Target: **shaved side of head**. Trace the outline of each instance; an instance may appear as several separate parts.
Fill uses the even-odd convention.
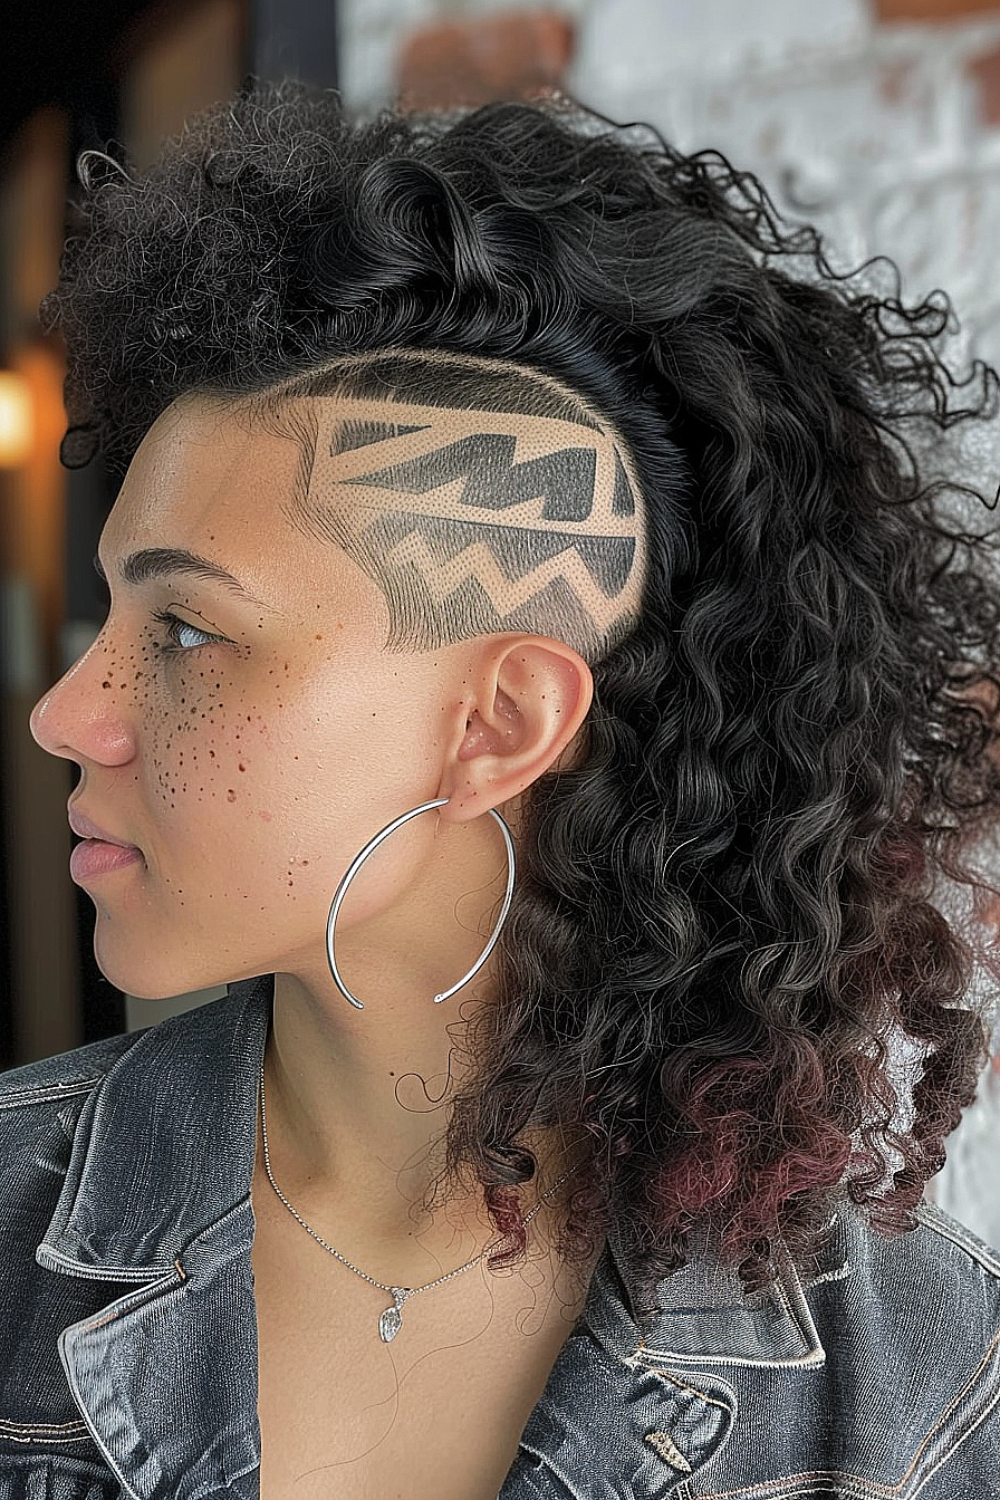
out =
[[[281,430],[300,439],[304,455],[297,490],[283,508],[290,523],[309,535],[337,544],[377,584],[387,600],[391,621],[386,650],[421,651],[486,634],[520,631],[563,640],[593,666],[637,625],[648,563],[644,505],[632,463],[620,437],[577,395],[548,375],[512,363],[433,351],[399,349],[348,357],[271,388],[250,404],[275,416]]]

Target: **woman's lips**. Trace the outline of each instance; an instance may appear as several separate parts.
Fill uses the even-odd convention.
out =
[[[73,880],[78,882],[142,861],[142,852],[134,846],[124,846],[100,840],[87,839],[73,847],[70,859],[70,873]]]
[[[137,848],[118,837],[96,823],[72,803],[67,806],[69,825],[75,833],[84,838],[97,840],[124,848]]]
[[[115,837],[96,823],[76,806],[68,804],[69,827],[85,841],[73,847],[70,859],[70,873],[73,880],[78,882],[128,866],[144,859],[139,848]]]

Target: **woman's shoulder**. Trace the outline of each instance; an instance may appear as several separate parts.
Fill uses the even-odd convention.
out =
[[[1000,1250],[984,1241],[975,1232],[933,1203],[924,1202],[916,1209],[916,1217],[919,1228],[911,1242],[915,1255],[930,1256],[938,1262],[956,1266],[995,1286],[1000,1294]]]
[[[220,1059],[217,1051],[234,1028],[240,1026],[250,1007],[260,1010],[269,996],[267,977],[230,984],[225,996],[132,1032],[110,1036],[64,1052],[0,1072],[0,1153],[22,1133],[26,1114],[34,1113],[40,1118],[79,1113],[88,1096],[112,1072],[120,1073],[132,1050],[138,1047],[142,1054],[141,1068],[129,1068],[129,1084],[154,1075],[158,1060],[168,1068],[182,1056]]]
[[[266,978],[230,984],[225,996],[147,1027],[105,1039],[0,1073],[0,1276],[35,1256],[49,1234],[69,1236],[60,1250],[112,1264],[125,1219],[136,1233],[139,1221],[168,1221],[175,1209],[170,1184],[200,1171],[199,1156],[205,1138],[230,1140],[233,1148],[252,1152],[257,1069],[267,1031],[270,992]],[[208,1207],[226,1208],[237,1187],[227,1178],[204,1184],[219,1188]]]
[[[960,1347],[968,1354],[977,1349],[993,1361],[994,1377],[1000,1380],[1000,1251],[932,1202],[922,1202],[915,1210],[916,1227],[898,1236],[886,1236],[869,1228],[862,1232],[855,1223],[853,1253],[855,1275],[851,1289],[866,1313],[867,1337],[882,1337],[886,1354],[911,1342],[915,1353],[925,1349],[930,1327],[936,1327],[943,1338],[961,1329],[962,1339],[951,1339],[944,1365],[958,1361]]]
[[[110,1036],[0,1073],[0,1212],[14,1205],[58,1196],[78,1131],[87,1121],[89,1130],[104,1098],[117,1122],[111,1134],[97,1132],[105,1150],[114,1150],[123,1130],[140,1115],[144,1100],[184,1083],[185,1066],[204,1086],[207,1070],[217,1074],[225,1054],[220,1042],[241,1017],[247,986],[233,986],[222,999],[127,1033]]]
[[[832,1272],[802,1282],[828,1356],[863,1353],[904,1363],[910,1357],[916,1370],[926,1359],[932,1329],[943,1342],[938,1368],[953,1374],[965,1362],[976,1368],[984,1357],[993,1362],[994,1379],[1000,1379],[1000,1252],[933,1203],[923,1202],[914,1210],[915,1226],[900,1234],[879,1233],[861,1212],[847,1206],[839,1216],[840,1262]]]
[[[18,1111],[40,1109],[50,1113],[58,1111],[64,1101],[84,1098],[118,1060],[143,1034],[143,1030],[107,1037],[59,1054],[11,1068],[0,1074],[0,1140],[6,1127],[18,1128],[14,1122]]]
[[[53,1276],[35,1258],[64,1189],[82,1113],[105,1078],[134,1048],[145,1032],[139,1031],[107,1038],[0,1073],[0,1302],[5,1314],[0,1320],[0,1498],[14,1500],[34,1494],[44,1468],[49,1483],[41,1482],[45,1494],[101,1500],[118,1492],[71,1398],[60,1363],[58,1340],[65,1326],[92,1315],[122,1289],[98,1279]]]
[[[0,1210],[8,1217],[12,1209],[56,1201],[67,1169],[77,1124],[89,1097],[120,1059],[130,1051],[144,1033],[136,1032],[102,1039],[55,1056],[24,1064],[0,1074]]]

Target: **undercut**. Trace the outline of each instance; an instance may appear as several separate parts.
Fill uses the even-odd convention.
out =
[[[507,362],[421,350],[395,350],[342,359],[272,388],[255,399],[304,448],[299,483],[282,512],[303,533],[337,544],[378,585],[388,604],[390,623],[385,649],[408,652],[428,650],[481,635],[518,630],[564,641],[593,666],[638,625],[647,565],[645,515],[635,471],[621,438],[576,395],[550,376]]]

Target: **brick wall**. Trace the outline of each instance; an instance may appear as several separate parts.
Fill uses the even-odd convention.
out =
[[[1000,0],[651,0],[566,0],[551,6],[516,9],[474,0],[340,0],[342,80],[347,101],[364,112],[402,93],[421,102],[471,102],[557,84],[615,119],[650,121],[684,150],[719,147],[737,164],[760,172],[782,207],[800,211],[827,232],[836,259],[855,264],[875,253],[889,254],[901,265],[905,295],[915,297],[942,285],[951,294],[964,327],[958,348],[1000,362]],[[938,1201],[1000,1247],[1000,1184],[994,1162],[1000,1143],[1000,1073],[991,1072],[951,1146],[948,1165],[933,1186]]]

